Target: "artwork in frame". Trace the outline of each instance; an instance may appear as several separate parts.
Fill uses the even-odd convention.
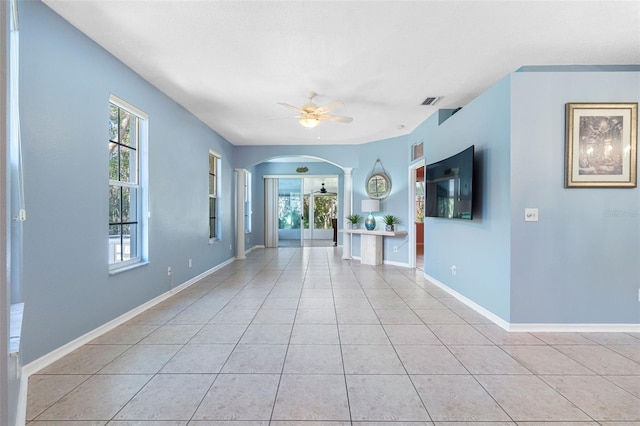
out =
[[[637,187],[637,103],[567,103],[566,108],[566,156],[565,187]]]

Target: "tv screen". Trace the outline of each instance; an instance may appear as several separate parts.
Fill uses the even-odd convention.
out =
[[[474,145],[448,158],[426,166],[425,173],[426,194],[425,199],[425,216],[455,219],[473,219],[473,177],[474,155]]]

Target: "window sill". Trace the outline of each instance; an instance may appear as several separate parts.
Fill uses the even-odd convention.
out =
[[[147,261],[141,261],[141,262],[115,269],[110,269],[109,271],[109,275],[116,275],[120,273],[124,272],[141,267],[149,264],[149,262]]]

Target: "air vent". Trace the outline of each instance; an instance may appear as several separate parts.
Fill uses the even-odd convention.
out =
[[[437,104],[443,97],[441,96],[437,97],[427,97],[422,103],[422,105],[431,106],[433,106]]]

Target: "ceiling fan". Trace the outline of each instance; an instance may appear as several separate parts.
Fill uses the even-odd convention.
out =
[[[318,190],[312,192],[312,194],[305,194],[305,196],[312,195],[316,197],[321,196],[336,196],[337,194],[336,192],[330,191],[325,187],[325,183],[323,181],[321,184],[321,188]]]
[[[309,128],[314,128],[319,124],[321,120],[336,121],[345,123],[349,123],[353,121],[353,117],[340,116],[338,115],[326,114],[330,111],[345,106],[341,101],[333,101],[326,105],[319,107],[313,103],[313,99],[317,94],[313,92],[309,92],[308,103],[299,108],[287,103],[278,103],[281,105],[294,110],[300,114],[295,117],[302,126]]]
[[[334,196],[338,194],[336,192],[328,191],[325,186],[325,185],[324,181],[321,185],[321,186],[320,190],[314,191],[314,194],[318,195],[327,196]]]

